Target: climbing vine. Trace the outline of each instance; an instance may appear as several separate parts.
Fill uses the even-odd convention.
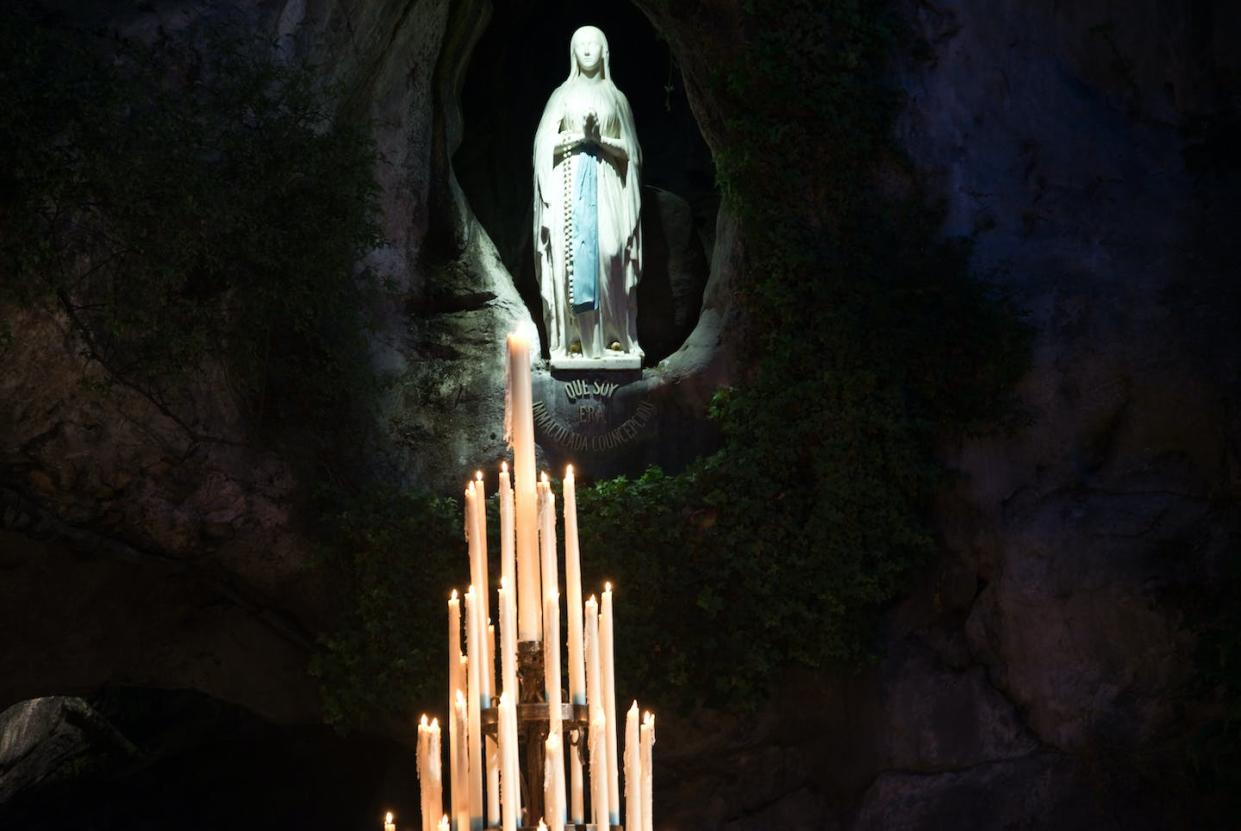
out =
[[[784,666],[855,665],[870,654],[874,616],[900,594],[911,571],[938,551],[931,516],[932,498],[950,476],[934,452],[938,438],[994,426],[1008,410],[1008,393],[1025,366],[1026,332],[1008,306],[970,274],[968,241],[942,239],[939,213],[918,193],[915,177],[890,138],[899,95],[885,66],[896,50],[913,46],[882,4],[848,0],[745,3],[746,52],[714,78],[716,98],[730,103],[726,145],[718,155],[720,188],[742,223],[745,270],[739,289],[746,320],[745,354],[753,357],[742,381],[717,395],[712,412],[725,437],[723,449],[675,477],[652,471],[639,479],[604,482],[581,498],[588,573],[611,569],[634,602],[622,606],[640,632],[619,644],[636,686],[667,698],[753,705]]]

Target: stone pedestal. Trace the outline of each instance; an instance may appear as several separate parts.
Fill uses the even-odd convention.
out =
[[[596,373],[620,370],[640,370],[642,365],[643,355],[641,351],[631,353],[617,352],[606,352],[603,356],[596,358],[585,357],[578,355],[557,356],[551,359],[550,363],[552,370],[577,371],[591,373]]]

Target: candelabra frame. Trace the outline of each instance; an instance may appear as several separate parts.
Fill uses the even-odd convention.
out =
[[[520,776],[522,816],[534,820],[533,824],[519,824],[520,831],[537,831],[537,820],[544,815],[542,785],[545,767],[545,745],[550,729],[550,705],[544,699],[545,683],[543,645],[539,640],[518,642],[517,667],[519,694],[516,708],[518,743],[523,750],[518,755],[525,760]],[[562,700],[559,706],[565,748],[572,747],[581,762],[584,781],[589,782],[589,755],[587,751],[590,721],[588,706],[569,703],[567,691],[562,689]],[[481,712],[482,733],[493,741],[498,741],[498,695],[492,699],[493,706]],[[564,831],[598,831],[594,823],[576,824],[566,821]],[[624,831],[624,825],[611,824],[608,831]],[[501,826],[485,826],[490,831]]]

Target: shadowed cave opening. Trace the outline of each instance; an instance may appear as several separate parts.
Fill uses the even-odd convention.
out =
[[[10,831],[137,831],[172,828],[193,831],[288,828],[374,829],[387,809],[409,819],[418,813],[414,754],[395,742],[358,734],[342,737],[323,725],[277,725],[236,706],[194,691],[139,688],[106,688],[85,698],[53,696],[27,700],[0,712],[0,827]]]
[[[462,92],[463,139],[453,158],[453,168],[471,209],[489,235],[547,343],[533,261],[532,238],[532,149],[535,131],[550,93],[568,76],[570,37],[579,26],[596,25],[609,40],[613,78],[632,106],[642,152],[642,220],[644,271],[638,290],[638,335],[649,367],[678,349],[697,321],[708,272],[719,202],[713,160],[688,103],[679,69],[668,46],[641,12],[629,3],[600,4],[569,0],[551,0],[536,4],[496,3],[488,24],[471,55]]]

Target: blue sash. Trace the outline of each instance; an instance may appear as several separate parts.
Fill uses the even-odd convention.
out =
[[[597,151],[592,148],[578,154],[575,167],[573,201],[574,265],[572,273],[571,295],[573,311],[578,314],[598,309],[599,251],[597,180]]]

